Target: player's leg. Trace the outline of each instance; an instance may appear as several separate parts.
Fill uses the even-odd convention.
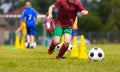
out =
[[[27,39],[26,46],[28,49],[30,46],[30,29],[31,28],[27,27],[27,31],[26,38]]]
[[[64,43],[59,51],[59,52],[56,58],[59,59],[63,58],[61,59],[65,58],[63,57],[64,53],[68,50],[69,44],[71,40],[71,37],[72,29],[68,28],[64,30],[65,35],[64,33],[64,39],[65,39]]]
[[[50,41],[51,37],[51,33],[46,32],[46,36],[45,40],[46,38],[45,42],[45,46],[51,45],[50,44],[51,42]]]
[[[30,47],[33,48],[34,48],[34,46],[35,40],[34,35],[30,35]]]
[[[35,26],[31,26],[33,27],[30,27],[30,47],[33,48],[34,48],[35,38],[36,31]]]
[[[53,35],[53,32],[49,33],[49,35],[47,37],[48,45],[50,45],[50,42],[51,44],[53,37],[52,39]]]
[[[58,36],[54,36],[52,41],[48,50],[48,54],[52,54],[57,44],[58,45],[60,42],[60,37]]]
[[[52,41],[48,50],[48,54],[52,54],[57,44],[58,45],[60,42],[60,38],[62,34],[62,28],[60,26],[56,26],[54,31],[54,35],[52,39]]]

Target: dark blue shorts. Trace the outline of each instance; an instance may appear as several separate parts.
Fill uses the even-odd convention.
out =
[[[72,36],[76,36],[77,34],[75,29],[72,29]]]
[[[27,34],[30,35],[35,35],[36,33],[36,27],[34,26],[31,26],[27,27]]]

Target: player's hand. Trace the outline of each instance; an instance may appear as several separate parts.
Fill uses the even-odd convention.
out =
[[[88,11],[86,10],[82,10],[80,13],[83,15],[87,15],[88,13]]]
[[[47,19],[51,19],[52,18],[52,14],[48,14]]]

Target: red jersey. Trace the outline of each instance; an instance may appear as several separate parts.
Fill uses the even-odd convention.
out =
[[[55,22],[53,18],[49,19],[45,18],[44,21],[44,23],[46,27],[46,32],[50,32],[49,33],[53,32],[54,28],[54,22]]]
[[[59,8],[60,8],[60,11],[58,15],[56,25],[59,26],[63,27],[64,28],[72,28],[73,26],[73,24],[75,20],[77,12],[79,12],[83,10],[86,10],[78,0],[76,0],[72,3],[67,0],[58,0],[54,5]]]

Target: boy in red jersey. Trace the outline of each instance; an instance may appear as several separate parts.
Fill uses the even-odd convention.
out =
[[[47,12],[46,17],[43,22],[42,27],[43,25],[44,30],[46,30],[45,35],[46,33],[47,40],[45,37],[46,40],[50,42],[52,37],[53,37],[54,28],[55,24],[55,20],[53,18],[49,19],[47,19],[48,14]]]
[[[59,44],[61,36],[64,35],[65,39],[64,37],[65,40],[64,43],[59,51],[58,56],[57,54],[56,59],[63,59],[66,57],[63,57],[64,53],[67,51],[71,38],[73,24],[75,20],[77,12],[79,12],[83,15],[87,15],[88,13],[88,11],[83,7],[79,1],[80,0],[59,0],[57,1],[52,5],[49,7],[48,14],[47,18],[50,19],[52,18],[52,12],[54,8],[60,8],[60,11],[57,18],[56,23],[55,29],[54,32],[54,37],[52,42],[48,50],[48,54],[52,54],[56,45]]]

